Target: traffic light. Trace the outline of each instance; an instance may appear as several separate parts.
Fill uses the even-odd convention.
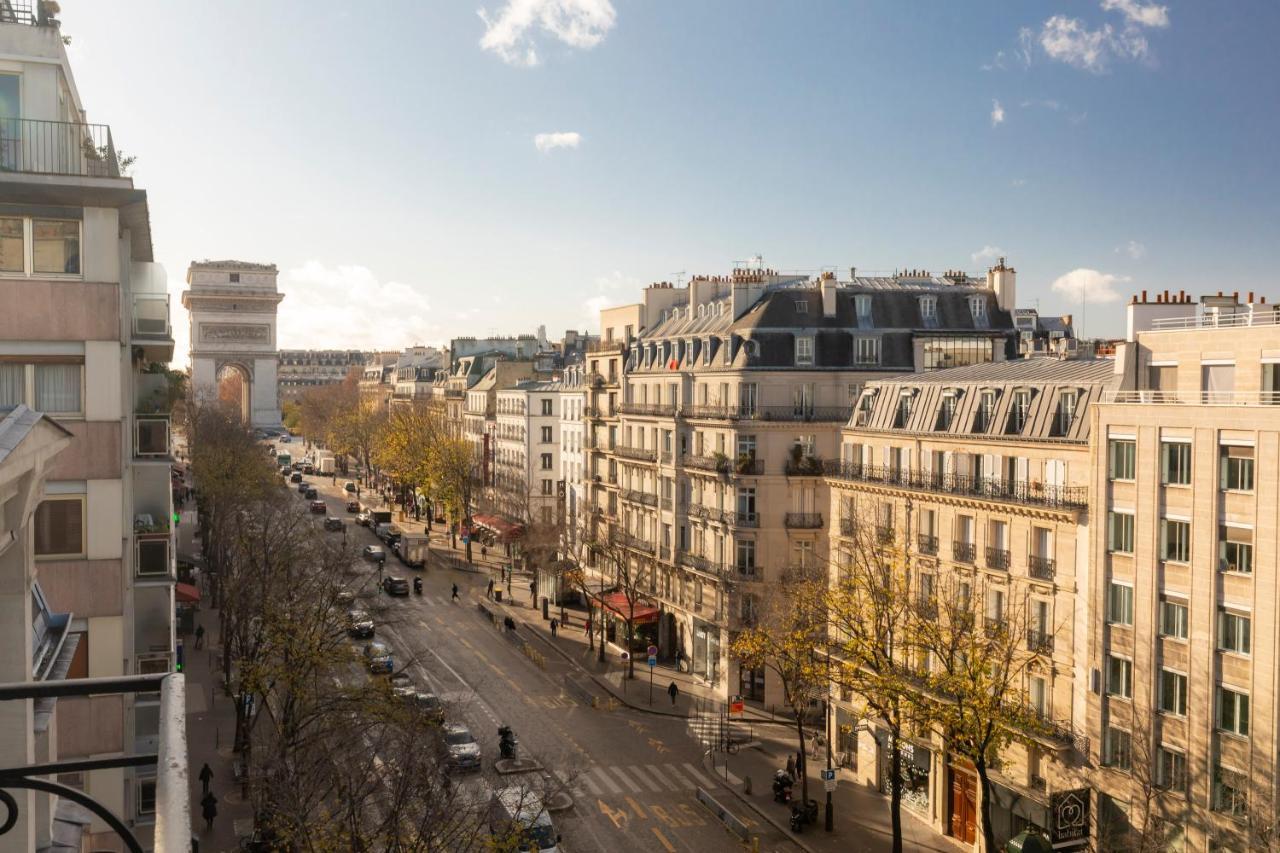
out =
[[[184,645],[182,642],[178,642],[176,648],[176,672],[182,673],[184,669]]]

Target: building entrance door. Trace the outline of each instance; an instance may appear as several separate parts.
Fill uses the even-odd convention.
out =
[[[951,812],[950,825],[950,834],[963,843],[973,844],[976,836],[976,776],[953,767],[950,768],[951,784],[950,808]]]

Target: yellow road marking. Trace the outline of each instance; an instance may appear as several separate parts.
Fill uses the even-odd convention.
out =
[[[634,720],[627,720],[627,724],[638,733],[646,733],[649,729],[644,724]]]
[[[689,803],[679,803],[675,807],[684,815],[687,825],[699,826],[705,823],[703,818]]]
[[[648,740],[649,745],[661,754],[666,753],[670,751],[660,739],[650,737]]]
[[[643,808],[632,797],[628,796],[625,799],[635,813],[638,819],[645,819],[646,816]]]
[[[602,800],[598,799],[598,807],[603,814],[610,818],[616,829],[622,829],[628,824],[628,814],[623,810],[614,810]]]
[[[676,848],[670,843],[659,829],[656,826],[651,828],[654,834],[668,853],[677,853]]]

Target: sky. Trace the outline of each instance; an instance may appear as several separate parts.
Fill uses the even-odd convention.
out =
[[[429,2],[61,0],[64,35],[89,120],[110,124],[116,146],[138,158],[131,174],[148,191],[155,252],[170,277],[179,363],[185,363],[189,321],[177,298],[190,260],[227,258],[276,263],[281,270],[280,347],[394,349],[460,336],[596,329],[600,307],[638,301],[645,283],[721,273],[759,254],[770,268],[792,271],[984,270],[1002,255],[1018,270],[1018,305],[1073,315],[1088,336],[1121,335],[1125,301],[1138,290],[1259,291],[1278,299],[1273,274],[1280,266],[1280,109],[1279,4],[1065,0],[987,3],[610,0],[436,0]]]

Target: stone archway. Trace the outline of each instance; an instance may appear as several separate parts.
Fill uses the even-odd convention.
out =
[[[242,421],[250,424],[252,420],[252,371],[250,367],[238,361],[217,363],[215,370],[215,377],[219,402],[224,405],[235,407]]]
[[[236,372],[242,383],[241,414],[253,427],[278,427],[281,423],[276,381],[278,362],[276,334],[277,306],[284,296],[277,291],[277,267],[273,264],[260,264],[235,261],[201,261],[190,264],[187,277],[188,289],[181,297],[189,313],[191,334],[191,384],[197,402],[218,401],[220,378],[228,370]]]

